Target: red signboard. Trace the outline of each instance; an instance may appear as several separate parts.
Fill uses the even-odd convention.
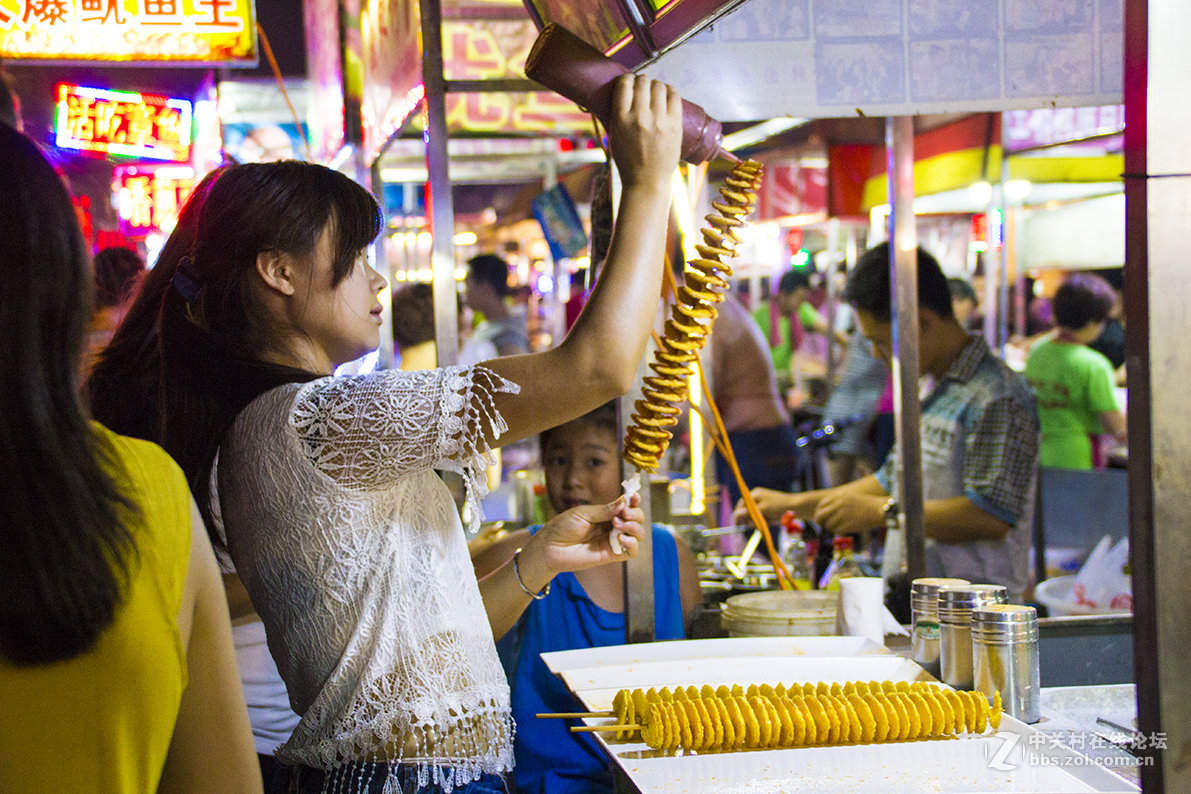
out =
[[[791,254],[795,254],[802,249],[803,237],[802,229],[798,227],[794,227],[788,230],[786,238],[787,245]]]
[[[766,162],[761,188],[758,192],[758,201],[754,214],[755,220],[769,220],[794,219],[799,223],[826,217],[827,203],[827,177],[825,165],[802,165],[797,160],[781,162]]]
[[[184,162],[189,159],[192,136],[192,107],[189,101],[145,94],[122,92],[60,84],[57,90],[58,97],[55,117],[56,143],[57,147],[99,152],[129,157]]]
[[[989,240],[989,226],[987,214],[977,214],[972,216],[971,237],[974,242],[982,242],[987,243]]]
[[[176,224],[178,213],[196,183],[195,173],[191,168],[174,166],[148,167],[117,167],[113,179],[113,189],[116,194],[115,204],[121,220],[121,232],[130,237],[139,237],[156,232],[170,233]]]

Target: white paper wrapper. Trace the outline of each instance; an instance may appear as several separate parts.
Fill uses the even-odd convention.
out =
[[[639,493],[641,489],[641,475],[638,470],[622,482],[622,486],[624,494],[630,497],[634,494]],[[624,553],[623,545],[620,541],[621,533],[615,530],[611,530],[609,537],[609,541],[611,549],[615,555],[620,555]]]
[[[867,638],[880,645],[884,645],[885,629],[884,581],[878,577],[851,577],[839,579],[840,593],[836,618],[836,633],[843,636],[858,636]]]
[[[609,541],[612,552],[618,556],[624,553],[623,547],[620,541],[620,533],[614,530],[609,533]]]
[[[638,471],[632,474],[622,482],[622,488],[625,495],[630,496],[640,492],[641,488],[641,473]]]

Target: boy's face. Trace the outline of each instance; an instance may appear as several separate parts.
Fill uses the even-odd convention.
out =
[[[955,316],[961,326],[966,326],[976,308],[976,303],[969,298],[963,297],[953,298],[952,305]]]
[[[809,292],[807,289],[800,287],[792,291],[788,292],[779,292],[778,297],[778,301],[779,311],[785,315],[793,315],[798,309],[802,303],[806,302]]]
[[[621,493],[618,453],[618,439],[613,431],[582,422],[572,422],[550,432],[542,455],[547,492],[554,510],[559,513],[579,505],[608,503],[614,501]]]
[[[930,309],[919,306],[919,370],[921,374],[931,373],[936,375],[935,370],[945,352],[943,345],[944,340],[940,332],[945,322]],[[872,314],[864,310],[856,309],[856,315],[858,327],[871,346],[874,355],[888,365],[892,366],[892,361],[896,356],[896,351],[893,346],[893,323],[879,320]]]

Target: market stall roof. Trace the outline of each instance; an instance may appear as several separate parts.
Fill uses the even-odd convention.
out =
[[[556,23],[570,30],[632,70],[651,61],[679,44],[711,22],[743,4],[746,0],[524,0],[525,5],[540,31],[548,23]]]

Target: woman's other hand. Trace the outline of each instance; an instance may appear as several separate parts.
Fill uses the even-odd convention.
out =
[[[797,512],[800,507],[799,500],[800,494],[789,493],[761,487],[755,487],[750,492],[762,514],[769,523],[776,523],[787,510],[793,510]],[[734,507],[732,518],[736,525],[752,524],[750,516],[742,497]]]
[[[547,522],[533,539],[541,544],[539,548],[544,564],[554,572],[575,571],[611,562],[622,562],[636,555],[640,539],[644,536],[644,514],[640,507],[640,496],[635,494],[630,497],[623,496],[608,504],[578,506],[568,510]],[[622,553],[615,553],[610,539],[613,532],[618,535]],[[522,555],[529,551],[528,544]]]
[[[577,506],[553,518],[531,537],[527,538],[518,552],[512,555],[514,563],[501,566],[479,582],[493,636],[498,639],[508,632],[531,601],[529,595],[540,593],[558,573],[585,569],[612,562],[622,562],[635,556],[644,533],[644,514],[640,507],[640,496],[622,496],[609,504]],[[609,538],[611,532],[618,532],[623,549],[621,554],[614,553]]]

